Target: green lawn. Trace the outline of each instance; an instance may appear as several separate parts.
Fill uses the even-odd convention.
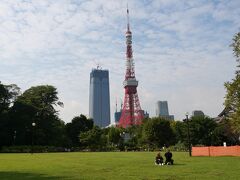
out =
[[[188,157],[188,153],[173,153],[175,164],[174,166],[158,166],[154,165],[154,160],[156,153],[152,152],[87,152],[85,153],[55,153],[29,154],[0,154],[0,179],[12,179],[16,180],[29,179],[95,179],[109,179],[113,180],[118,179],[123,179],[127,180],[132,179],[138,179],[142,180],[153,179],[166,179],[170,180],[179,179],[223,179],[234,180],[240,179],[240,157]]]

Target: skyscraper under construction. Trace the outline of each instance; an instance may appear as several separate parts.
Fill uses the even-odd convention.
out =
[[[109,83],[109,72],[108,70],[104,70],[97,68],[98,69],[93,69],[91,73],[90,74],[90,84],[89,103],[89,117],[93,119],[95,125],[99,126],[100,127],[105,127],[109,125],[110,123],[110,102]]]

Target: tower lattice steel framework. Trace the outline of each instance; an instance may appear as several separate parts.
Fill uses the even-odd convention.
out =
[[[124,103],[121,115],[119,122],[119,126],[125,128],[134,125],[138,125],[142,123],[142,119],[144,118],[144,114],[143,110],[141,110],[140,102],[138,97],[137,90],[138,82],[135,77],[134,63],[132,49],[132,34],[130,30],[129,17],[129,11],[127,7],[127,21],[126,42],[127,47],[126,52],[126,70],[125,79],[123,83],[123,84],[125,91]]]

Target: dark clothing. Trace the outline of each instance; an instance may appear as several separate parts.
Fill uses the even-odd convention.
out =
[[[157,155],[155,161],[156,164],[162,164],[163,162],[163,157],[161,155]]]
[[[167,152],[165,153],[165,157],[166,159],[165,164],[169,164],[173,165],[173,161],[174,161],[172,158],[172,153],[171,152]]]

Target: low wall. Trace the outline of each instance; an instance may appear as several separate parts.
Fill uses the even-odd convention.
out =
[[[192,147],[192,156],[240,156],[240,146],[226,146],[228,147],[220,146],[212,146],[208,147]]]

